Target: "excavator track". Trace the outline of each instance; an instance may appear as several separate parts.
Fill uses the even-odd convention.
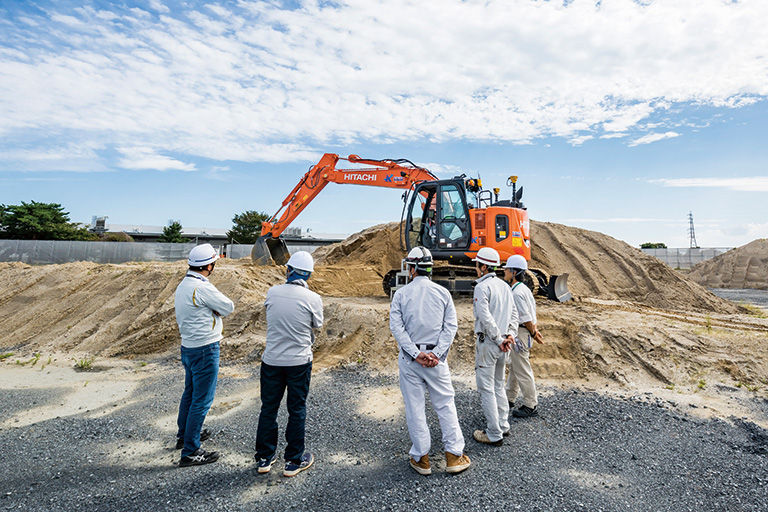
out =
[[[432,281],[444,287],[453,295],[471,295],[474,289],[474,285],[477,275],[474,267],[457,265],[441,265],[433,267]],[[553,300],[564,302],[572,298],[567,289],[567,282],[568,274],[551,276],[544,270],[532,268],[525,272],[523,283],[530,288],[534,295],[544,296]],[[392,290],[396,288],[398,274],[404,271],[400,269],[394,269],[386,273],[383,279],[383,288],[386,295],[391,296]],[[498,269],[496,274],[502,279],[504,274],[502,269]]]

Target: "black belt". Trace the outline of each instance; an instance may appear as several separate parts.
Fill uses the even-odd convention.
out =
[[[422,352],[426,352],[434,350],[434,348],[438,345],[434,344],[416,344],[417,348]],[[412,361],[416,360],[408,354],[403,351],[404,354],[412,360],[410,361]]]

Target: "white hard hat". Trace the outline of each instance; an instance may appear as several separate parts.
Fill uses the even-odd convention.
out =
[[[495,249],[488,247],[484,247],[479,249],[475,257],[472,261],[478,262],[492,267],[498,267],[501,263],[499,253]]]
[[[291,256],[286,265],[294,269],[306,272],[314,272],[314,262],[312,256],[308,252],[304,251],[298,251],[291,255]]]
[[[433,265],[433,258],[431,252],[427,248],[420,246],[412,248],[405,259],[406,264],[413,265],[419,268],[424,269],[431,268]]]
[[[203,267],[216,261],[220,257],[211,244],[206,243],[206,244],[197,245],[191,249],[188,258],[188,262],[189,266],[198,267]]]
[[[505,268],[512,269],[518,269],[527,270],[528,266],[527,262],[522,255],[512,255],[506,262]]]

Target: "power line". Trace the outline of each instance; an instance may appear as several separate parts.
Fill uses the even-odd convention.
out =
[[[694,226],[693,215],[690,210],[688,215],[689,223],[689,248],[700,248],[696,240]]]

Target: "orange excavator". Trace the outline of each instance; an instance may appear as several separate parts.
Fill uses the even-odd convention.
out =
[[[252,259],[257,265],[286,264],[290,254],[280,235],[328,183],[353,184],[402,189],[403,207],[400,226],[401,248],[406,252],[417,246],[428,247],[435,261],[445,262],[433,267],[433,281],[456,293],[471,293],[475,274],[471,261],[480,248],[486,246],[497,249],[503,262],[514,254],[522,255],[527,261],[531,259],[530,225],[527,211],[521,201],[523,189],[516,187],[517,176],[509,177],[507,184],[512,187],[512,199],[499,201],[499,189],[484,190],[480,179],[462,175],[447,179],[438,179],[432,172],[405,159],[372,160],[353,155],[344,158],[327,152],[304,176],[284,200],[279,210],[262,224],[262,231],[252,250]],[[567,287],[568,274],[550,276],[541,269],[529,268],[526,283],[534,292],[562,302],[572,299]],[[404,269],[393,269],[384,276],[383,285],[386,294],[404,284]],[[340,160],[372,167],[348,169],[336,168]]]

